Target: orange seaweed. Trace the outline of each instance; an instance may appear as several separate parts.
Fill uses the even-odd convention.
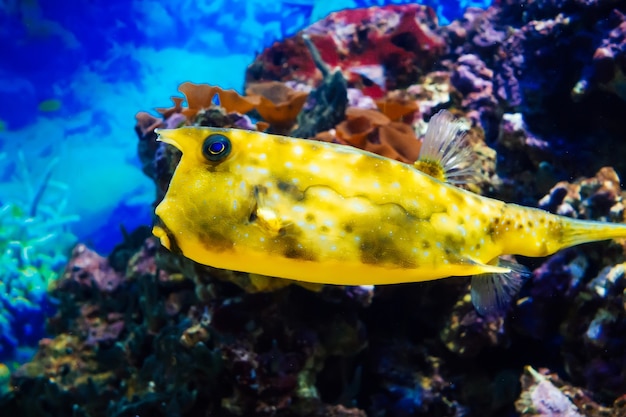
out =
[[[389,145],[397,154],[394,158],[403,162],[412,163],[417,160],[421,146],[421,142],[417,138],[415,133],[411,126],[400,122],[391,122],[390,124],[380,127],[378,132],[380,143]]]
[[[336,125],[336,134],[338,138],[349,144],[362,149],[366,146],[367,138],[374,130],[376,126],[371,121],[367,116],[358,116],[356,117],[349,118]]]
[[[258,121],[255,125],[257,131],[263,132],[269,128],[269,123],[262,121]]]
[[[336,142],[352,146],[406,163],[413,163],[418,157],[421,143],[417,138],[411,125],[400,122],[391,121],[389,117],[378,110],[349,107],[346,111],[346,119],[337,125],[333,135],[332,131],[319,133],[314,139],[332,142]]]
[[[374,126],[379,126],[386,125],[392,121],[385,115],[379,111],[372,109],[366,109],[355,107],[347,107],[345,114],[348,119],[359,117],[365,117],[369,119]]]
[[[403,120],[407,116],[412,116],[418,109],[417,103],[413,100],[396,97],[388,97],[384,99],[376,100],[375,102],[379,110],[393,121],[398,121]]]
[[[324,131],[316,134],[316,136],[312,139],[325,142],[331,142],[331,143],[336,141],[335,135],[330,131]]]
[[[206,84],[196,84],[189,82],[185,82],[179,86],[179,91],[184,94],[187,101],[188,107],[183,109],[182,112],[190,121],[199,111],[210,108],[213,104],[213,100],[216,94],[218,95],[220,104],[219,105],[229,113],[236,112],[242,114],[247,113],[256,107],[259,103],[259,97],[255,96],[250,96],[246,97],[242,96],[234,90],[225,90],[219,87]]]
[[[218,88],[207,84],[196,84],[189,82],[185,82],[179,86],[178,90],[185,95],[188,107],[183,109],[182,113],[190,120],[201,110],[208,108],[212,105],[212,100]]]
[[[397,160],[403,162],[407,162],[403,158],[393,147],[386,143],[373,143],[369,142],[366,147],[365,150],[388,158]]]
[[[308,97],[308,93],[294,90],[280,82],[274,81],[249,84],[246,90],[247,96],[259,96],[260,102],[256,109],[260,116],[271,125],[275,127],[290,127],[295,121]]]
[[[242,114],[245,114],[249,112],[259,105],[261,98],[255,95],[242,96],[234,90],[224,90],[218,87],[218,92],[220,104],[228,113],[235,112]]]
[[[173,101],[174,105],[173,107],[165,108],[156,108],[155,110],[162,115],[165,120],[175,113],[179,113],[183,110],[182,103],[184,100],[183,98],[177,97],[172,96],[171,99]]]

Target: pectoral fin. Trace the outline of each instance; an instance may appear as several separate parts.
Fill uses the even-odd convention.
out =
[[[473,276],[471,282],[471,294],[472,302],[478,313],[482,316],[486,316],[502,315],[510,306],[512,300],[518,294],[525,279],[530,276],[530,272],[525,266],[508,261],[499,259],[496,267],[504,272],[494,272],[481,274]]]
[[[266,194],[267,190],[260,187],[255,187],[254,194],[256,201],[256,203],[250,215],[249,221],[255,223],[261,228],[270,236],[276,236],[283,235],[287,230],[291,222],[286,220],[284,216],[283,217],[278,209],[279,204],[270,204]]]
[[[512,270],[507,266],[499,264],[501,263],[493,264],[487,264],[481,263],[472,259],[468,257],[460,256],[456,257],[456,256],[449,255],[449,260],[451,263],[463,265],[464,268],[469,269],[471,268],[471,271],[467,274],[469,275],[473,273],[476,274],[505,274],[510,272]]]

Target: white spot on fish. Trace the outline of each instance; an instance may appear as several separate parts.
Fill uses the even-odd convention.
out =
[[[237,200],[234,200],[233,203],[233,210],[237,210],[238,204]]]
[[[295,145],[293,148],[293,150],[294,154],[299,156],[303,154],[303,150],[301,146],[299,145]]]
[[[333,251],[336,251],[337,250],[337,246],[335,245],[333,245],[329,248]]]
[[[380,187],[380,183],[377,181],[376,181],[372,184],[375,189],[381,188]]]
[[[259,160],[265,160],[267,156],[266,155],[265,153],[262,153],[258,155]]]
[[[299,205],[296,205],[292,207],[293,211],[298,212],[305,212],[305,208],[303,206]]]
[[[264,237],[260,237],[259,241],[260,239],[260,242],[264,242],[265,240],[265,238]]]
[[[293,167],[293,163],[288,161],[284,163],[285,167],[289,169]]]
[[[394,181],[394,182],[391,183],[391,187],[394,188],[400,188],[400,186],[399,182]]]
[[[365,210],[365,208],[361,203],[355,202],[354,202],[353,201],[352,206],[355,211],[362,212],[366,211]]]
[[[344,181],[346,182],[350,182],[351,180],[351,176],[347,175],[346,174],[343,178]]]
[[[332,220],[327,219],[327,220],[324,221],[324,225],[330,228],[334,227],[334,224]]]
[[[319,173],[320,171],[320,170],[319,166],[315,165],[316,164],[312,164],[309,166],[309,170],[313,173]]]

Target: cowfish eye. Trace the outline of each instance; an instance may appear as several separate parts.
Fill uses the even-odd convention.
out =
[[[205,139],[203,145],[202,151],[204,156],[210,161],[216,162],[221,160],[227,157],[231,150],[231,143],[229,139],[225,136],[220,134],[212,134]]]

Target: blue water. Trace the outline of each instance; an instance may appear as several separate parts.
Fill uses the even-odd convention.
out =
[[[105,255],[122,239],[121,225],[128,230],[150,223],[154,186],[142,173],[136,155],[135,112],[170,105],[169,96],[177,94],[177,86],[184,81],[208,83],[241,90],[245,69],[258,52],[275,40],[291,35],[334,10],[373,5],[411,3],[407,1],[359,0],[293,0],[167,1],[97,0],[88,2],[76,0],[6,0],[0,3],[0,212],[0,249],[7,252],[0,262],[0,328],[4,337],[0,339],[0,362],[8,358],[21,359],[18,346],[34,346],[43,331],[43,315],[48,303],[45,295],[49,279],[45,268],[60,269],[71,245],[79,239]],[[442,25],[459,16],[467,6],[485,7],[489,1],[424,1],[438,11]],[[42,236],[48,236],[45,242],[36,242]]]

